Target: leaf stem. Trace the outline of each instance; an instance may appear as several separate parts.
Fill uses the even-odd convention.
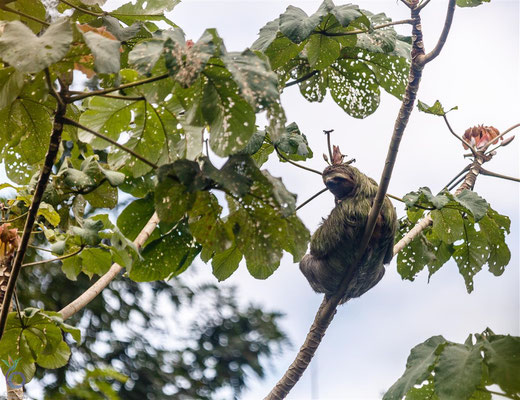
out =
[[[5,5],[0,5],[0,9],[4,10],[4,11],[12,13],[28,19],[32,20],[41,24],[48,27],[50,24],[45,21],[39,19],[35,17],[17,10],[12,9],[8,7]]]
[[[520,179],[518,178],[508,176],[496,173],[485,169],[481,167],[480,169],[480,173],[484,175],[495,177],[507,180],[515,181],[516,182],[520,182]]]
[[[330,139],[330,134],[334,131],[332,130],[325,130],[323,131],[327,137],[327,146],[330,159],[330,162],[333,163],[333,154]]]
[[[17,220],[22,218],[28,214],[28,211],[14,218],[5,220],[1,220],[0,222],[3,223],[9,223]]]
[[[472,164],[469,164],[451,180],[450,181],[450,182],[445,185],[444,188],[448,188],[463,174],[467,171],[468,171],[471,165]],[[450,190],[449,188],[448,190]]]
[[[88,97],[104,95],[116,91],[123,89],[134,87],[164,79],[170,76],[166,73],[164,74],[153,77],[148,78],[141,80],[132,82],[115,87],[111,88],[105,89],[89,92],[82,92],[82,93],[68,98],[67,102],[71,103]]]
[[[62,3],[67,5],[72,8],[76,9],[76,10],[89,15],[97,17],[101,17],[105,15],[105,13],[98,13],[79,7],[73,4],[66,0],[58,0]]]
[[[275,150],[280,158],[289,163],[299,168],[312,172],[316,174],[322,175],[322,172],[316,170],[299,164],[291,160],[286,157],[278,150],[277,146],[274,146]]]
[[[295,80],[287,83],[284,87],[285,88],[295,85],[304,81],[319,73],[319,71],[317,70],[313,70],[315,71],[310,72]]]
[[[446,42],[452,24],[454,13],[456,6],[456,0],[450,0],[449,2],[443,29],[436,45],[432,51],[425,55],[423,60],[424,64],[429,63],[439,55]]]
[[[367,30],[359,29],[355,30],[346,32],[334,32],[318,31],[314,31],[310,34],[320,34],[326,36],[333,37],[337,37],[353,35],[365,33],[369,33],[372,30],[376,30],[384,28],[391,26],[405,24],[412,24],[413,20],[411,19],[404,19],[406,20],[395,21],[375,26],[371,30],[365,29]]]
[[[83,250],[84,246],[81,246],[78,250],[72,253],[62,256],[51,259],[43,260],[38,261],[24,264],[22,264],[22,267],[27,267],[42,264],[61,260],[69,258],[74,256],[78,254]]]
[[[300,209],[309,203],[320,195],[329,190],[327,189],[329,188],[324,188],[312,196],[297,207],[296,206],[296,211]]]
[[[138,154],[129,148],[106,136],[83,125],[79,123],[68,118],[64,117],[63,122],[68,125],[74,126],[78,128],[86,131],[108,142],[126,152],[132,155],[136,158],[142,162],[155,169],[159,168],[156,164],[148,160],[142,156]]]
[[[443,118],[449,130],[452,134],[454,136],[466,146],[467,146],[474,156],[476,156],[476,152],[475,148],[462,137],[457,134],[452,128],[445,114],[444,113]]]

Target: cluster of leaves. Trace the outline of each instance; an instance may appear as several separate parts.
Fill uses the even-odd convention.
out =
[[[17,384],[28,382],[33,378],[37,365],[44,368],[52,369],[62,367],[67,364],[71,353],[69,346],[63,338],[63,333],[70,333],[75,342],[79,343],[81,339],[81,334],[79,329],[64,323],[59,313],[55,312],[44,312],[38,309],[29,307],[20,312],[20,317],[15,313],[9,314],[4,334],[0,343],[0,360],[17,359],[17,372],[22,372],[24,382],[13,381]],[[2,370],[7,377],[9,365],[3,363]]]
[[[282,85],[292,78],[299,83],[301,93],[308,100],[322,102],[328,89],[334,101],[352,117],[363,118],[373,113],[378,107],[380,100],[380,87],[398,98],[402,98],[407,81],[411,39],[399,36],[392,26],[379,29],[373,28],[391,21],[385,14],[375,14],[351,4],[335,6],[331,0],[325,0],[316,12],[310,16],[299,8],[291,6],[277,19],[270,22],[260,30],[259,39],[253,44],[252,49],[264,52],[278,74]]]
[[[161,279],[176,275],[184,271],[199,252],[203,261],[212,260],[214,275],[220,280],[226,279],[236,270],[241,259],[245,257],[248,269],[254,277],[265,279],[278,267],[283,250],[289,251],[297,262],[305,253],[310,234],[295,214],[295,196],[286,190],[280,179],[272,177],[266,170],[261,171],[248,155],[234,155],[218,170],[207,157],[200,158],[198,162],[187,160],[180,160],[161,166],[158,171],[158,182],[154,196],[155,207],[144,199],[137,200],[129,205],[120,215],[118,224],[123,232],[129,229],[141,229],[135,224],[136,219],[143,225],[156,209],[162,223],[171,227],[166,233],[148,244],[142,251],[143,259],[132,266],[130,277],[135,280],[146,281]],[[226,193],[229,212],[226,216],[222,214],[223,209],[212,190]]]
[[[400,220],[400,228],[395,241],[399,241],[428,210],[434,223],[414,238],[414,240],[398,254],[397,261],[398,272],[405,279],[414,280],[417,274],[427,266],[430,277],[444,265],[450,258],[454,259],[465,282],[468,293],[473,290],[473,277],[487,263],[491,273],[497,276],[501,275],[509,262],[511,254],[505,242],[505,234],[509,233],[510,221],[508,217],[501,215],[492,209],[487,202],[474,192],[466,190],[454,195],[446,191],[434,196],[428,188],[424,187],[403,197],[407,208],[407,217]]]
[[[492,394],[500,394],[508,398],[516,399],[520,393],[520,356],[520,338],[495,334],[488,328],[481,334],[469,335],[464,344],[455,343],[448,341],[442,336],[434,336],[413,348],[407,361],[405,372],[393,386],[384,395],[383,400],[399,400],[404,397],[408,400],[423,399],[442,400],[446,399],[469,400],[492,400]],[[498,385],[505,393],[495,393],[491,385]]]

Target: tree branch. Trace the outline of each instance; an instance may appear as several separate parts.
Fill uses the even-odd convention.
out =
[[[101,17],[105,15],[105,13],[99,13],[95,12],[76,6],[68,1],[66,0],[58,0],[62,3],[65,4],[74,9],[76,9],[76,10],[89,15],[97,17]]]
[[[319,73],[319,71],[318,70],[314,70],[293,81],[287,83],[284,87],[285,88],[295,85],[304,81]]]
[[[88,97],[102,95],[114,92],[123,89],[134,87],[164,79],[170,76],[167,72],[164,74],[137,81],[132,82],[115,87],[111,88],[105,89],[89,92],[84,92],[78,95],[72,96],[67,99],[67,102],[71,103]]]
[[[61,136],[63,129],[63,119],[66,112],[66,105],[62,102],[58,102],[48,149],[45,159],[34,193],[30,208],[25,222],[24,229],[16,255],[13,262],[11,274],[5,292],[0,313],[0,339],[3,335],[12,299],[16,284],[17,279],[19,275],[24,257],[29,243],[30,237],[37,215],[37,213],[55,161],[61,141]],[[66,92],[67,88],[62,86],[62,93]]]
[[[324,188],[312,196],[297,207],[296,206],[296,211],[300,209],[322,194],[328,190],[328,188]]]
[[[0,4],[0,9],[4,10],[4,11],[12,13],[20,16],[21,17],[26,18],[41,24],[47,27],[51,25],[45,21],[39,19],[35,17],[17,10],[12,9],[2,4],[1,6]]]
[[[81,129],[86,131],[110,143],[124,151],[132,155],[136,158],[142,162],[155,169],[159,168],[156,164],[148,160],[142,156],[138,154],[129,148],[106,136],[87,127],[82,125],[75,121],[65,117],[63,117],[63,122],[68,125],[74,126]]]
[[[107,287],[112,280],[119,274],[123,267],[116,263],[113,263],[109,271],[102,276],[82,294],[69,304],[59,311],[65,321],[83,308],[95,298],[103,289]],[[155,212],[141,231],[133,243],[139,248],[147,241],[159,222],[158,216]]]
[[[34,262],[23,264],[22,265],[23,268],[51,262],[58,261],[72,257],[78,254],[83,250],[84,246],[81,246],[80,248],[72,253],[62,256],[51,259],[48,259]]]
[[[452,24],[454,13],[456,6],[456,0],[449,0],[447,12],[443,29],[436,45],[432,51],[425,55],[423,59],[424,64],[428,63],[437,57],[440,53],[446,41]]]
[[[481,168],[480,169],[480,173],[483,175],[485,175],[499,178],[507,180],[515,181],[516,182],[520,182],[520,179],[518,178],[508,176],[500,174]]]
[[[420,61],[424,55],[424,48],[419,11],[412,9],[411,14],[413,22],[412,36],[414,39],[412,49],[412,61],[408,81],[400,111],[397,117],[382,176],[375,199],[368,217],[363,236],[353,265],[358,265],[364,253],[375,226],[376,219],[382,206],[396,159],[399,146],[402,136],[413,108],[424,64]],[[280,380],[266,397],[265,400],[279,400],[285,398],[290,391],[298,381],[308,366],[336,312],[337,307],[354,273],[355,268],[350,268],[340,283],[338,291],[331,297],[325,296],[321,304],[304,342],[293,362]]]
[[[318,174],[321,176],[322,174],[322,172],[318,171],[308,167],[306,167],[295,162],[291,160],[286,157],[278,150],[277,146],[273,146],[279,157],[283,159],[285,161],[299,168]]]

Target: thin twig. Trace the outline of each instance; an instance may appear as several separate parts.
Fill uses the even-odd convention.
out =
[[[99,95],[99,96],[107,98],[118,99],[122,100],[137,101],[145,100],[147,99],[143,96],[133,96],[135,97],[129,96],[118,95],[104,94]]]
[[[20,304],[17,292],[17,291],[15,288],[14,294],[14,298],[16,306],[16,308],[19,320],[22,321],[21,310]]]
[[[452,24],[454,13],[456,6],[456,0],[450,0],[448,6],[447,12],[443,29],[436,45],[432,51],[425,55],[423,60],[424,64],[429,63],[439,55],[446,41]]]
[[[66,112],[66,106],[62,103],[58,102],[48,148],[43,166],[41,170],[39,178],[34,191],[33,197],[24,226],[24,230],[13,263],[11,273],[4,296],[0,313],[0,338],[3,336],[12,299],[22,264],[29,242],[32,229],[36,220],[38,210],[54,164],[59,148],[61,141],[61,136],[63,129],[63,118]],[[67,87],[61,87],[62,93],[66,93]]]
[[[62,97],[55,89],[51,79],[50,72],[48,68],[45,68],[44,73],[45,71],[45,76],[48,88],[50,93],[56,100],[61,107],[65,107],[65,104]]]
[[[446,188],[447,188],[451,185],[463,174],[467,171],[468,171],[471,165],[472,164],[469,164],[451,180],[449,180],[451,181],[444,186]]]
[[[28,212],[26,212],[14,218],[5,220],[1,220],[0,222],[3,223],[9,223],[17,220],[22,218],[28,214]]]
[[[142,162],[155,169],[159,168],[156,164],[148,160],[142,156],[138,154],[129,148],[108,137],[85,126],[79,123],[68,118],[64,117],[63,122],[68,125],[74,126],[78,128],[86,131],[110,143],[124,151],[132,155],[136,158]]]
[[[386,193],[386,196],[393,199],[398,201],[404,203],[404,200],[403,199],[388,193]]]
[[[63,319],[66,320],[83,308],[95,298],[103,289],[107,287],[112,280],[120,273],[123,267],[116,263],[111,266],[110,270],[101,277],[82,294],[69,304],[59,311],[61,314]],[[147,241],[159,222],[158,213],[154,213],[150,219],[133,242],[138,249]]]
[[[47,249],[42,247],[30,245],[27,246],[30,248],[32,248],[40,251],[51,252],[53,252],[49,249]]]
[[[291,160],[286,157],[278,150],[277,146],[274,146],[275,150],[280,158],[281,158],[287,162],[299,168],[318,174],[321,176],[322,174],[322,172],[316,170],[299,164]]]
[[[487,145],[483,148],[486,149],[492,144],[496,142],[506,134],[515,129],[519,127],[520,127],[520,123],[519,123],[517,124],[516,124],[502,132],[501,134],[494,138],[489,142],[488,141]]]
[[[324,188],[312,196],[297,207],[296,206],[296,211],[300,209],[309,203],[320,195],[329,190],[327,189],[329,188]]]
[[[465,145],[469,148],[473,155],[474,156],[476,156],[476,152],[475,148],[462,137],[457,134],[452,128],[450,124],[447,119],[446,115],[444,113],[443,118],[449,130],[452,134],[454,136]]]
[[[45,21],[39,19],[35,17],[17,10],[12,9],[4,5],[0,5],[0,9],[4,10],[4,11],[12,13],[28,19],[32,20],[41,24],[48,27],[50,24]]]
[[[295,85],[304,81],[319,73],[321,71],[315,70],[314,70],[293,81],[286,83],[284,87],[285,88]]]
[[[22,263],[22,267],[27,267],[47,263],[58,261],[72,257],[78,254],[83,250],[84,246],[81,246],[78,250],[66,255],[58,257],[52,259],[42,260],[34,262],[23,264]]]
[[[134,87],[164,79],[169,77],[169,73],[164,74],[137,81],[132,82],[115,87],[106,89],[98,90],[90,92],[83,92],[77,95],[69,97],[67,100],[70,103],[89,97],[93,96],[97,96],[106,94],[123,89]]]
[[[507,180],[515,181],[516,182],[520,182],[520,179],[518,178],[508,176],[500,174],[481,168],[480,171],[481,174],[485,175],[499,178]]]
[[[331,164],[333,161],[333,154],[331,146],[330,138],[330,134],[334,131],[332,130],[325,130],[323,131],[327,137],[327,146],[330,159]]]
[[[68,5],[68,6],[86,14],[97,17],[101,17],[105,15],[105,13],[98,13],[79,7],[73,4],[66,0],[58,0],[64,4]]]
[[[326,36],[333,37],[337,37],[353,35],[372,32],[371,31],[380,29],[385,28],[391,26],[405,24],[412,24],[412,19],[407,19],[405,20],[395,21],[375,26],[371,29],[360,29],[344,32],[337,32],[315,31],[310,34],[320,34]]]
[[[425,7],[427,6],[430,1],[431,0],[424,0],[415,8],[420,11],[421,10]]]

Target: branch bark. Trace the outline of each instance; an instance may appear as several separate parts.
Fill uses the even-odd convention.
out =
[[[116,263],[114,263],[108,271],[83,293],[77,298],[58,312],[62,313],[61,314],[64,320],[68,319],[83,308],[105,289],[111,281],[120,273],[123,267]],[[159,222],[158,214],[154,213],[143,229],[141,231],[133,243],[139,248],[146,242]]]
[[[32,202],[25,223],[24,230],[12,267],[11,275],[9,279],[2,303],[0,314],[0,340],[3,335],[10,306],[16,285],[16,281],[19,275],[35,221],[37,216],[37,212],[39,207],[53,167],[58,151],[61,140],[61,136],[63,129],[63,119],[66,112],[66,104],[62,101],[58,101],[56,112],[54,119],[53,128],[50,138],[50,142],[43,166],[37,183],[35,189]],[[65,96],[68,88],[62,87],[61,92],[61,96]],[[50,86],[49,91],[55,89]]]

